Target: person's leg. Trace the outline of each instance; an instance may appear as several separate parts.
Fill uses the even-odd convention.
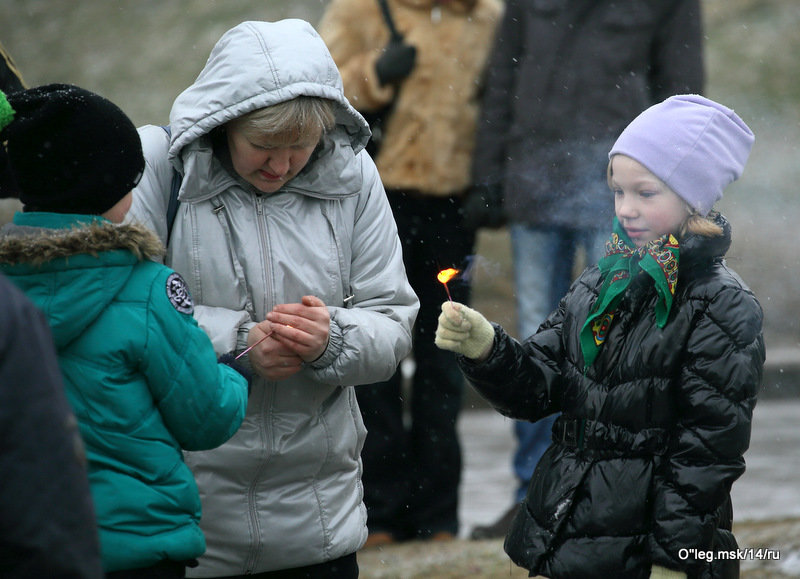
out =
[[[513,458],[513,470],[519,482],[516,491],[515,502],[519,503],[524,499],[535,468],[539,460],[551,443],[552,427],[558,415],[552,415],[535,422],[514,421],[514,432],[518,442],[518,446]]]
[[[405,472],[407,461],[407,435],[403,422],[403,399],[401,389],[402,376],[399,369],[389,381],[355,387],[356,394],[363,420],[368,432],[361,455],[363,466],[362,480],[364,491],[364,501],[367,511],[370,539],[369,546],[401,538],[403,533],[398,521],[407,503],[407,480],[398,473]]]
[[[517,334],[520,340],[524,340],[535,332],[553,308],[552,299],[554,280],[564,269],[562,264],[557,264],[556,254],[559,250],[560,235],[557,230],[536,228],[523,224],[511,224],[510,233],[516,297],[517,321]]]
[[[197,560],[183,561],[163,560],[154,565],[142,568],[107,572],[105,575],[106,579],[181,579],[185,577],[187,566],[197,566]]]
[[[581,242],[584,248],[586,257],[586,265],[595,264],[605,255],[605,246],[610,236],[610,229],[608,230],[596,230],[584,232]]]
[[[553,229],[544,230],[522,225],[514,225],[511,232],[518,308],[518,323],[520,339],[524,340],[535,333],[540,325],[555,308],[570,284],[574,250],[571,238],[563,230]],[[518,445],[513,460],[514,470],[519,482],[516,494],[517,499],[524,496],[536,465],[550,442],[550,433],[555,417],[550,417],[536,423],[517,421],[514,427]]]
[[[416,367],[411,390],[411,457],[414,465],[411,489],[410,530],[422,539],[455,536],[458,531],[458,495],[462,464],[461,448],[456,426],[463,399],[464,379],[456,363],[454,353],[436,348],[434,338],[442,303],[448,299],[444,286],[437,280],[437,272],[446,268],[465,269],[467,256],[473,252],[475,234],[460,227],[460,201],[446,198],[419,199],[418,212],[421,242],[415,259],[406,266],[414,280],[413,285],[422,305],[416,322],[414,350]],[[452,300],[469,304],[470,285],[462,279],[456,278],[447,284]]]
[[[581,244],[581,232],[559,228],[552,233],[551,247],[553,251],[550,259],[554,261],[552,272],[548,302],[547,315],[557,308],[560,301],[567,293],[574,279],[573,273],[576,260],[576,253]]]
[[[366,546],[375,546],[383,543],[406,538],[404,519],[408,506],[408,472],[410,468],[408,434],[404,422],[404,398],[402,390],[402,374],[399,368],[390,380],[376,384],[360,385],[355,388],[357,398],[363,419],[368,432],[362,452],[364,500],[367,509],[369,536]],[[416,227],[413,222],[415,207],[409,205],[405,196],[397,192],[388,192],[404,253],[404,259],[413,261],[417,251]]]

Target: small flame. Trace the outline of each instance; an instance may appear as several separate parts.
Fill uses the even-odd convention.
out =
[[[461,271],[453,268],[449,268],[439,272],[437,276],[438,281],[442,283],[447,293],[448,298],[451,303],[453,301],[448,287],[447,282],[454,278]]]
[[[444,284],[448,282],[461,272],[460,270],[452,268],[448,268],[443,270],[438,273],[437,277],[438,281]]]

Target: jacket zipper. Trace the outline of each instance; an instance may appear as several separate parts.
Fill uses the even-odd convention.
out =
[[[271,400],[274,396],[275,383],[263,380],[264,385],[261,403],[257,416],[263,418],[259,423],[259,433],[264,451],[257,469],[254,474],[247,493],[247,504],[250,527],[253,531],[253,536],[245,566],[245,574],[252,574],[259,557],[262,541],[262,532],[259,523],[258,508],[256,489],[266,466],[269,457],[273,449],[269,443],[270,439],[271,407]],[[274,299],[268,273],[269,259],[269,242],[266,230],[264,200],[263,196],[255,195],[256,205],[257,222],[263,277],[264,296],[263,311],[268,312]]]

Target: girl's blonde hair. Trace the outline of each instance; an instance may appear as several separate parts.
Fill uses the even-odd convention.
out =
[[[312,135],[325,133],[331,130],[335,124],[335,103],[329,99],[307,96],[300,96],[293,99],[253,111],[233,120],[231,124],[243,131],[246,136],[254,139],[268,135],[287,145],[298,143]]]
[[[687,204],[688,215],[677,233],[679,237],[683,237],[688,234],[694,234],[707,237],[714,237],[723,235],[723,229],[716,223],[712,220],[716,212],[711,211],[707,217],[702,216],[693,208]],[[613,173],[611,160],[607,166],[607,184],[611,189]],[[668,189],[669,187],[665,184]]]
[[[687,234],[694,234],[706,237],[715,237],[723,235],[723,229],[716,223],[712,219],[717,213],[713,211],[707,216],[703,217],[692,208],[692,212],[682,225],[678,233],[679,237],[683,237]]]

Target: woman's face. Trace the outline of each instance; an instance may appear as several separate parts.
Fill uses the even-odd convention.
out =
[[[615,213],[620,224],[637,247],[641,247],[666,234],[677,233],[690,213],[690,206],[657,177],[642,165],[633,159],[624,155],[614,155],[611,161],[611,186],[615,199]]]
[[[288,142],[285,137],[265,134],[254,138],[240,125],[232,123],[227,126],[227,139],[232,163],[235,170],[243,179],[264,193],[273,193],[277,191],[292,179],[304,168],[321,138],[321,131],[294,142]]]

